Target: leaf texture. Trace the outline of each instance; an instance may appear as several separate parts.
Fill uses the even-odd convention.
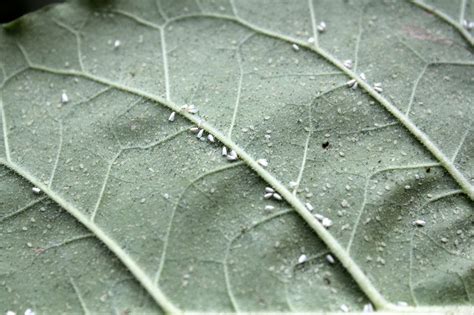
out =
[[[230,1],[144,1],[73,1],[42,10],[4,26],[0,34],[1,179],[0,188],[1,304],[4,310],[22,312],[29,307],[40,313],[149,313],[191,311],[361,311],[365,304],[393,312],[441,310],[459,306],[468,312],[474,300],[473,246],[474,150],[473,122],[474,78],[473,39],[461,23],[474,18],[473,1]],[[237,152],[240,160],[231,162],[221,155],[222,145]],[[264,198],[265,187],[273,187],[284,199]],[[192,102],[200,111],[194,115],[180,108]],[[196,125],[204,130],[202,140],[189,130]],[[317,220],[318,215],[333,220],[327,229]],[[348,80],[356,80],[358,88],[347,87]],[[322,32],[316,30],[323,20],[328,27]],[[259,158],[268,160],[268,168],[258,163]],[[172,112],[177,112],[174,122],[167,120]],[[215,143],[206,139],[212,133]]]

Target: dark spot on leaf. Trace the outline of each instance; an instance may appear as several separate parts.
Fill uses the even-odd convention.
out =
[[[331,283],[331,280],[326,276],[324,278],[324,282],[328,285],[332,284]]]
[[[431,172],[431,168],[429,166],[426,170],[426,173],[430,173]]]
[[[322,147],[323,149],[327,149],[328,148],[330,144],[329,141],[326,141],[322,143]]]

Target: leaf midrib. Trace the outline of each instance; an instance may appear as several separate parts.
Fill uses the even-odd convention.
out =
[[[300,200],[292,194],[276,179],[235,143],[206,122],[187,113],[181,112],[179,106],[158,96],[154,95],[101,78],[88,73],[71,70],[59,70],[33,64],[27,57],[26,52],[22,50],[29,67],[14,74],[16,75],[30,68],[36,70],[65,75],[79,76],[126,92],[142,96],[159,103],[180,114],[193,123],[198,124],[228,147],[235,150],[244,162],[269,184],[273,186],[310,226],[326,244],[348,271],[377,308],[396,309],[382,297],[357,265],[338,242],[306,209]],[[266,30],[237,17],[205,13],[207,14],[191,14],[170,19],[162,26],[146,21],[148,26],[153,25],[163,33],[165,26],[172,22],[188,18],[212,18],[229,20],[260,33],[271,37],[291,43],[295,43],[318,54],[351,78],[355,79],[359,84],[363,88],[403,124],[421,143],[427,147],[465,191],[472,200],[474,195],[470,186],[461,173],[451,164],[446,156],[407,118],[352,71],[346,68],[330,54],[318,47],[313,47],[300,40]],[[153,285],[149,278],[121,248],[115,241],[106,235],[98,226],[60,196],[40,183],[35,177],[14,163],[10,161],[7,143],[6,148],[8,161],[0,160],[0,163],[8,167],[35,185],[39,187],[55,201],[64,208],[96,235],[104,244],[116,254],[165,311],[174,313],[179,311],[165,296],[158,287]],[[126,15],[132,18],[141,23],[145,21],[128,14]],[[415,134],[409,127],[410,125],[415,128]],[[6,124],[3,124],[6,140]],[[416,131],[420,133],[422,137],[417,136]],[[463,186],[463,179],[468,185]],[[1,117],[5,121],[5,115]],[[459,174],[461,179],[459,183]]]

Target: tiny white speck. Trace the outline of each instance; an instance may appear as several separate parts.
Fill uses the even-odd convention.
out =
[[[349,202],[345,199],[343,199],[340,204],[342,208],[346,208],[350,207],[350,206]]]
[[[314,43],[315,41],[314,37],[309,37],[307,41],[309,42],[307,43]]]
[[[37,194],[41,193],[41,189],[37,187],[33,187],[32,189],[33,193]]]
[[[6,313],[6,315],[16,315],[16,313],[12,311],[8,310]]]
[[[372,304],[370,303],[366,304],[365,304],[363,308],[363,313],[370,313],[374,312],[374,309]]]
[[[199,128],[197,127],[191,127],[190,130],[191,131],[194,133],[195,133],[199,132]]]
[[[305,206],[309,211],[313,211],[314,209],[314,208],[311,204],[307,202],[306,204],[305,202]]]
[[[293,50],[298,51],[299,51],[300,48],[299,47],[297,44],[292,44],[292,46]]]
[[[200,129],[198,133],[197,134],[197,138],[201,138],[203,136],[204,130],[205,129]]]
[[[273,195],[273,193],[265,193],[264,196],[265,199],[268,199],[272,197]]]
[[[212,134],[208,134],[207,139],[211,142],[215,142],[214,136]]]
[[[399,306],[405,307],[408,306],[408,303],[407,303],[403,301],[398,301],[397,304]]]
[[[194,106],[196,105],[191,104],[187,105],[186,103],[185,105],[181,106],[181,110],[184,111],[188,112],[189,113],[194,114],[198,112],[198,109]]]
[[[114,48],[118,48],[121,44],[120,40],[115,40],[114,43]]]
[[[351,69],[353,65],[352,60],[348,59],[349,60],[344,60],[343,64],[346,68]]]
[[[326,254],[326,259],[330,264],[334,264],[335,262],[335,261],[334,257],[330,254],[328,254],[327,256]]]
[[[268,193],[274,193],[275,191],[273,188],[269,187],[265,187],[265,192]]]
[[[264,167],[267,167],[268,165],[268,161],[265,159],[259,159],[258,158],[257,163]]]
[[[172,112],[169,117],[168,119],[171,123],[172,122],[176,119],[175,118],[176,113],[174,112]]]
[[[358,85],[358,82],[355,82],[352,86],[351,88],[354,90],[357,89]]]
[[[222,156],[227,156],[227,149],[224,145],[222,148]]]
[[[374,85],[374,90],[378,92],[379,93],[383,92],[383,89],[381,87],[375,86]]]
[[[24,315],[35,315],[35,312],[30,309],[26,309],[28,310],[25,310]]]
[[[66,103],[69,102],[69,98],[65,91],[63,91],[61,97],[61,101],[62,103]]]
[[[346,84],[348,87],[352,87],[357,83],[355,79],[352,79],[348,81],[347,80]]]
[[[289,185],[291,188],[295,188],[297,186],[297,182],[293,181],[291,181],[290,180]]]
[[[361,73],[360,76],[361,79],[365,81],[366,81],[366,77],[365,73]]]
[[[321,21],[317,27],[317,31],[321,33],[325,31],[327,26],[325,22],[323,21]]]
[[[268,205],[266,205],[265,208],[265,210],[270,210],[268,211],[274,210],[274,206]]]
[[[272,197],[277,200],[281,201],[282,199],[281,195],[277,193],[273,193],[273,196]]]
[[[332,226],[333,223],[331,219],[324,217],[321,221],[322,225],[327,228],[330,228],[328,227]]]
[[[226,156],[227,160],[232,161],[234,161],[238,159],[237,153],[233,150],[231,150],[229,154]]]
[[[303,254],[299,256],[298,260],[298,264],[302,264],[308,261],[308,257],[304,254]]]
[[[346,313],[349,312],[349,309],[347,305],[343,304],[340,306],[341,311]]]
[[[414,221],[413,222],[414,225],[422,227],[426,225],[426,221],[419,219],[418,219]]]

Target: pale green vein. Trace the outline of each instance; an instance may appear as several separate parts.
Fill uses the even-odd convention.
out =
[[[110,11],[120,15],[122,15],[131,19],[138,23],[161,31],[163,27],[154,23],[153,23],[135,15],[128,12],[117,9],[112,9],[114,10],[110,10]]]
[[[453,196],[463,194],[463,191],[458,189],[457,190],[453,190],[441,193],[437,195],[433,196],[428,200],[418,207],[416,211],[422,210],[423,209],[428,205],[437,201]]]
[[[418,231],[417,233],[422,235],[425,237],[437,247],[439,248],[448,254],[456,257],[460,257],[460,253],[459,252],[455,252],[448,249],[444,246],[438,243],[440,242],[436,240],[433,237],[422,231]]]
[[[467,4],[467,0],[461,0],[460,12],[459,17],[459,23],[462,25],[465,18],[465,12]]]
[[[164,138],[144,146],[121,147],[121,148],[114,156],[109,162],[107,168],[98,198],[92,212],[91,216],[91,220],[94,221],[103,198],[108,181],[110,176],[111,170],[116,161],[124,151],[134,149],[149,149],[164,143],[173,139],[188,130],[184,128]]]
[[[316,20],[314,7],[313,0],[308,0],[308,6],[309,6],[311,22],[312,26],[312,30],[314,41],[314,46],[318,46],[319,44],[318,33],[316,24]]]
[[[93,222],[83,213],[72,204],[67,201],[62,197],[42,183],[41,181],[17,164],[0,159],[0,163],[15,172],[35,186],[38,187],[55,202],[64,209],[96,236],[128,269],[134,276],[137,280],[147,291],[159,306],[166,312],[172,314],[180,314],[181,312],[168,298],[149,278],[131,257],[121,248],[119,244],[100,228],[97,224]]]
[[[175,138],[184,133],[189,131],[189,130],[188,126],[164,138],[148,144],[146,145],[142,145],[125,147],[124,146],[123,151],[136,149],[145,150],[156,147],[157,146],[169,141]]]
[[[294,211],[288,210],[282,210],[271,215],[253,224],[252,225],[236,235],[230,240],[226,249],[223,263],[224,267],[224,272],[227,292],[233,307],[237,312],[240,312],[238,306],[237,301],[233,293],[230,283],[230,279],[228,269],[228,261],[227,263],[229,257],[230,251],[234,242],[245,234],[259,226],[270,221],[274,219],[293,212]]]
[[[455,150],[451,159],[452,162],[454,163],[458,155],[461,150],[464,143],[466,139],[468,134],[470,133],[470,129],[468,128],[463,135],[460,141],[460,142]]]
[[[91,216],[91,221],[94,221],[98,210],[102,200],[107,184],[112,167],[117,159],[120,155],[122,151],[121,149],[118,153],[116,153],[114,157],[109,161],[104,179],[102,184],[101,189],[92,213]]]
[[[44,249],[45,251],[51,249],[65,246],[72,243],[86,239],[95,237],[95,235],[91,233],[92,234],[86,234],[73,237],[65,240],[59,243],[54,244],[46,247]]]
[[[363,30],[362,21],[363,15],[361,11],[360,13],[358,25],[358,34],[356,40],[355,50],[354,57],[354,67],[353,65],[354,72],[356,72],[358,68],[359,58],[360,45],[362,38]]]
[[[53,167],[50,177],[48,181],[48,187],[51,188],[54,178],[56,171],[58,167],[60,156],[63,144],[63,126],[62,121],[59,121],[59,142],[57,151]]]
[[[424,63],[428,63],[430,62],[426,61],[424,57],[415,49],[410,45],[403,40],[396,34],[395,33],[395,37],[396,37],[398,42],[406,48],[412,53],[419,59]]]
[[[393,123],[389,123],[377,125],[373,127],[369,127],[360,129],[354,131],[346,132],[339,132],[336,134],[341,135],[348,135],[360,133],[365,133],[373,131],[375,131],[391,127],[399,125],[399,123],[397,122],[391,122]],[[331,130],[330,128],[326,128],[325,131]]]
[[[364,213],[365,207],[367,202],[368,186],[372,178],[377,175],[383,172],[398,170],[416,169],[419,168],[434,167],[441,166],[437,163],[429,163],[425,164],[421,164],[405,166],[396,166],[390,167],[375,171],[366,178],[364,187],[363,200],[357,216],[355,224],[348,242],[347,248],[347,252],[350,253],[352,244],[355,238],[356,233],[363,213]]]
[[[298,189],[300,184],[303,177],[306,162],[309,149],[309,145],[311,137],[313,131],[312,116],[312,103],[308,104],[308,113],[309,127],[305,143],[302,160],[300,168],[296,182],[296,184],[293,190],[293,195],[296,195]]]
[[[343,75],[343,73],[334,71],[334,72],[311,73],[291,73],[287,74],[269,75],[264,75],[254,71],[250,71],[252,72],[247,72],[244,74],[253,74],[261,78],[266,79],[282,78],[291,77],[310,77],[328,76],[332,77],[338,75]]]
[[[76,41],[79,66],[80,66],[80,70],[83,71],[85,70],[83,63],[81,44],[81,41],[79,32],[68,25],[67,25],[62,22],[55,19],[52,21],[60,27],[66,30],[74,35]]]
[[[241,41],[236,49],[236,55],[238,64],[239,72],[239,76],[237,89],[237,93],[235,102],[234,107],[231,123],[229,128],[227,136],[231,139],[233,128],[234,126],[237,118],[238,110],[240,102],[242,86],[243,81],[244,73],[242,62],[241,50],[241,46],[254,35],[253,33],[247,36]]]
[[[3,102],[3,91],[0,91],[0,113],[2,116],[2,123],[3,137],[3,141],[4,143],[6,160],[10,162],[10,152],[8,136],[8,130],[5,113]],[[5,80],[3,83],[7,82]]]
[[[170,86],[169,71],[169,67],[167,57],[166,43],[165,34],[165,28],[160,28],[161,49],[162,55],[162,61],[164,70],[165,90],[165,94],[166,100],[170,101]]]
[[[170,236],[175,214],[180,203],[182,199],[185,195],[188,189],[198,181],[207,176],[221,172],[234,167],[240,166],[244,163],[240,162],[237,162],[229,164],[217,168],[200,175],[189,182],[178,197],[176,202],[173,208],[166,231],[165,238],[163,244],[163,249],[159,265],[154,277],[154,284],[158,285],[164,265],[166,258],[169,241]]]
[[[164,20],[167,20],[168,18],[167,14],[164,11],[161,4],[161,0],[156,0],[156,5],[158,9],[159,13]]]
[[[429,65],[430,64],[425,64],[422,70],[416,79],[413,85],[411,94],[410,96],[409,103],[405,112],[405,115],[408,117],[411,111],[416,93],[418,86],[418,85],[425,73]]]
[[[204,10],[200,1],[201,0],[195,0],[196,5],[201,12],[205,12],[205,10]]]
[[[10,219],[24,212],[47,198],[46,196],[43,196],[29,203],[25,206],[15,211],[0,218],[0,223],[1,223]]]
[[[88,315],[91,314],[87,307],[78,287],[77,286],[72,277],[70,277],[70,282],[78,298],[80,304],[83,311],[84,315]]]
[[[459,11],[459,24],[463,25],[462,24],[464,20],[465,15],[466,17],[466,10],[467,0],[461,0],[461,7]]]
[[[417,6],[438,17],[446,22],[456,29],[465,39],[472,48],[474,45],[474,39],[469,32],[465,29],[464,28],[461,23],[456,22],[455,20],[446,14],[442,12],[436,8],[432,6],[427,4],[420,0],[410,0],[408,1],[416,6]]]

